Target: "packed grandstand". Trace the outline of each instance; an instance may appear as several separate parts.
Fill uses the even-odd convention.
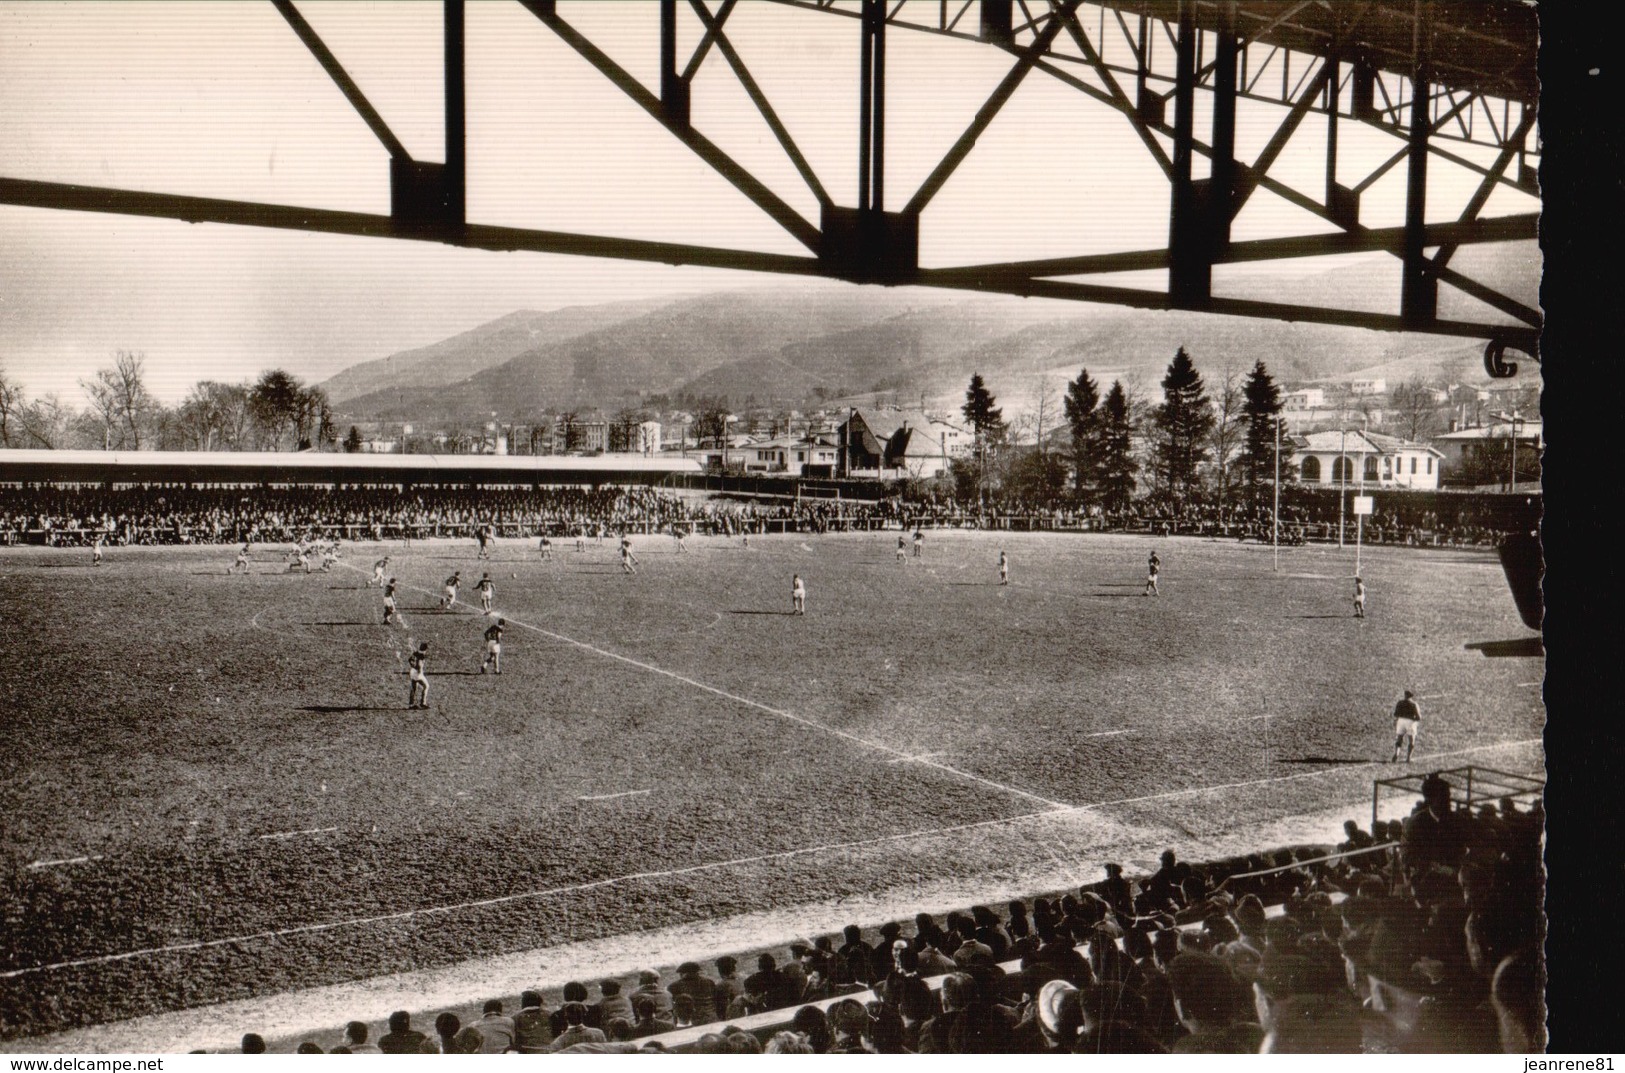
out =
[[[975,907],[790,942],[746,961],[731,956],[591,980],[490,998],[477,1010],[420,1012],[421,1032],[406,1009],[371,1022],[377,1010],[333,1010],[334,1018],[360,1017],[329,1033],[270,1041],[246,1024],[242,1049],[330,1053],[625,1053],[656,1050],[708,1053],[1467,1053],[1540,1051],[1544,1044],[1541,802],[1471,800],[1451,774],[1426,776],[1410,817],[1362,829],[1350,819],[1342,842],[1192,866],[1168,849],[1155,873],[1131,879],[1111,863],[1103,880],[1055,896]]]

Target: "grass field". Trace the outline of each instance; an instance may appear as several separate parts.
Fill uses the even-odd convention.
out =
[[[0,1034],[9,1039],[68,1026],[931,880],[1008,874],[1026,862],[1078,858],[1137,831],[1170,839],[1342,807],[1369,810],[1372,779],[1388,773],[1391,705],[1405,687],[1424,698],[1417,768],[1478,762],[1518,771],[1539,770],[1541,662],[1489,552],[1366,549],[1369,618],[1350,617],[1353,548],[1283,548],[1278,575],[1267,547],[1178,538],[930,532],[923,560],[896,563],[894,534],[692,540],[685,556],[665,537],[639,540],[640,574],[621,574],[612,544],[562,545],[548,563],[528,544],[502,542],[486,565],[463,543],[386,548],[403,589],[404,626],[382,626],[380,591],[362,586],[378,548],[355,545],[333,573],[287,574],[271,549],[258,553],[250,576],[226,576],[233,549],[113,549],[98,569],[84,550],[0,549],[0,625],[8,641],[1,671]],[[502,677],[477,674],[485,620],[475,609],[435,610],[441,579],[460,568],[468,587],[488,567],[508,626]],[[410,639],[431,643],[431,709],[407,711],[404,657]],[[1162,596],[1140,596],[1149,548],[1163,557]],[[810,590],[806,617],[788,615],[793,571]],[[1011,585],[997,585],[998,548],[1011,554]]]

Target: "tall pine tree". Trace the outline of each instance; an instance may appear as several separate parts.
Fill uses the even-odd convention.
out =
[[[1256,507],[1264,497],[1264,491],[1274,479],[1276,471],[1277,420],[1282,409],[1281,392],[1262,361],[1258,361],[1245,383],[1243,417],[1246,427],[1242,456],[1251,503]],[[1289,462],[1293,447],[1291,441],[1282,434],[1280,438],[1280,473],[1284,481],[1294,472]]]
[[[1063,402],[1065,415],[1070,431],[1074,472],[1074,488],[1079,500],[1086,503],[1092,498],[1097,479],[1098,461],[1094,443],[1098,414],[1099,395],[1097,385],[1089,376],[1086,369],[1081,369],[1077,379],[1069,382]]]
[[[1138,465],[1132,453],[1133,424],[1127,397],[1120,381],[1115,381],[1099,409],[1091,444],[1100,503],[1107,512],[1116,513],[1128,509],[1135,490]]]
[[[1196,489],[1197,470],[1208,454],[1206,443],[1216,421],[1200,375],[1182,346],[1172,360],[1162,381],[1164,400],[1153,412],[1159,435],[1155,448],[1157,476],[1163,492],[1178,506],[1190,499]]]

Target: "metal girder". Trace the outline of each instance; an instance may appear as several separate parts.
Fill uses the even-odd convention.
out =
[[[392,213],[388,217],[0,178],[0,203],[230,224],[415,239],[488,250],[526,250],[1014,294],[1476,337],[1534,353],[1540,312],[1450,268],[1459,245],[1533,239],[1535,214],[1478,218],[1498,184],[1531,193],[1527,183],[1507,178],[1512,161],[1527,154],[1536,116],[1532,103],[1504,89],[1521,83],[1517,71],[1460,80],[1462,51],[1451,49],[1481,30],[1458,24],[1466,9],[1450,0],[1409,3],[1402,19],[1395,4],[1371,0],[1358,6],[1278,0],[1099,0],[1100,41],[1092,40],[1078,14],[1084,0],[981,0],[978,33],[956,30],[973,0],[952,11],[947,0],[776,0],[782,5],[850,16],[860,22],[859,185],[855,208],[843,207],[828,193],[723,28],[738,0],[688,0],[703,32],[685,65],[678,62],[678,0],[659,0],[660,93],[652,93],[560,15],[553,0],[519,2],[622,92],[815,255],[810,257],[474,224],[465,219],[464,0],[445,0],[445,164],[415,162],[290,0],[271,1],[391,154]],[[1034,67],[1123,114],[1171,182],[1169,248],[921,270],[917,255],[922,214]],[[885,49],[888,28],[921,30],[1001,48],[1015,57],[1014,64],[900,213],[885,213]],[[1402,303],[1395,315],[1213,297],[1213,265],[1382,250],[1402,260]],[[713,49],[723,57],[822,208],[818,227],[696,129],[689,113],[689,84]],[[1260,188],[1335,225],[1338,232],[1232,243],[1230,221]],[[1362,120],[1406,139],[1406,147],[1352,189],[1337,184],[1337,124],[1342,117]],[[1320,201],[1267,174],[1311,111],[1327,116],[1325,192]],[[1429,157],[1452,161],[1481,175],[1476,191],[1455,223],[1425,223]],[[1359,194],[1404,159],[1409,197],[1404,226],[1374,229],[1359,224]],[[1238,100],[1261,100],[1290,108],[1253,164],[1234,160],[1235,108]],[[1445,282],[1520,323],[1443,322],[1436,317],[1437,283]],[[1400,74],[1394,40],[1375,50],[1369,41],[1374,22],[1384,34],[1403,24],[1411,40],[1409,93],[1396,104],[1383,77]],[[1168,269],[1168,293],[1051,278],[1143,269]],[[1280,62],[1280,94],[1248,95],[1247,45],[1269,47]],[[1448,137],[1482,144],[1482,126],[1495,136],[1496,161],[1487,168],[1435,145]],[[1107,9],[1135,59],[1132,68],[1106,62]],[[1196,91],[1214,93],[1212,145],[1195,134]],[[1172,76],[1154,70],[1159,34],[1174,42]],[[1173,83],[1174,123],[1162,120],[1165,97],[1147,83]],[[1212,157],[1210,179],[1194,179],[1194,154]],[[1352,90],[1345,112],[1340,74],[1347,62]],[[1139,92],[1131,101],[1117,74],[1134,76]],[[1523,47],[1514,34],[1493,46],[1511,54]],[[1416,16],[1436,9],[1448,16],[1437,27]],[[1487,95],[1504,90],[1499,123]],[[1393,120],[1377,121],[1379,91]],[[1482,105],[1488,123],[1464,122]],[[1095,76],[1097,87],[1066,67]],[[1136,36],[1124,13],[1141,21]],[[1172,139],[1171,157],[1158,138]]]

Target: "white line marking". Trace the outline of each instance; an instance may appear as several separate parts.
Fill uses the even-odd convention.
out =
[[[643,795],[651,793],[652,789],[642,789],[602,795],[581,796],[576,799],[582,801],[601,801]]]
[[[244,935],[140,949],[119,953],[0,971],[0,979],[8,979],[50,971],[123,961],[143,956],[189,951],[410,919],[574,893],[631,882],[678,877],[730,867],[790,859],[823,852],[861,848],[1049,818],[1124,805],[1128,805],[1356,771],[1359,767],[1343,766],[1293,774],[1105,801],[1056,810],[1050,809],[932,829],[801,848],[727,860],[706,862],[674,869],[650,871],[464,902],[330,922],[262,931]],[[1524,739],[1426,755],[1418,758],[1423,762],[1479,752],[1541,744],[1543,739]],[[1396,766],[1384,761],[1372,761],[1362,767],[1385,768]]]
[[[887,764],[893,764],[916,761],[922,761],[926,759],[947,755],[946,752],[941,751],[919,754],[902,756],[886,761]]]
[[[49,860],[38,860],[30,863],[27,868],[34,870],[63,865],[68,865],[92,862],[103,859],[105,855],[87,855],[69,858]]]
[[[1111,731],[1091,733],[1083,736],[1087,738],[1100,738],[1124,735],[1134,733],[1133,729],[1121,729]]]
[[[339,828],[335,826],[328,827],[271,833],[258,836],[260,840],[284,839],[304,835],[336,832]]]
[[[1543,685],[1543,681],[1531,681],[1533,682],[1518,683],[1517,688],[1523,688],[1538,687]]]
[[[900,759],[910,759],[910,753],[732,693],[674,672],[510,617],[507,622],[527,630],[566,643],[609,659],[621,662],[677,681],[697,689],[806,727],[838,737],[865,748],[889,754]],[[1055,810],[1067,809],[1073,806],[1013,786],[966,772],[936,760],[918,759],[916,763],[1010,794],[1043,804]],[[416,586],[405,586],[431,595],[432,591]],[[473,608],[460,600],[455,602]]]

